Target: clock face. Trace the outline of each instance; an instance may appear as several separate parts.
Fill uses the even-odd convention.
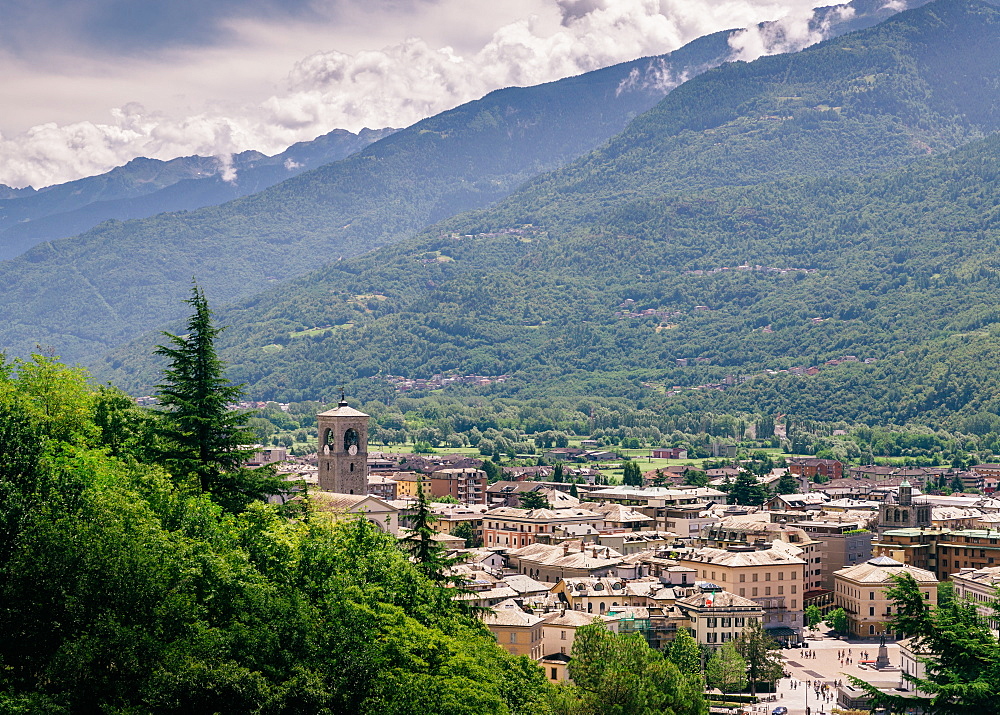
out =
[[[353,456],[357,454],[358,449],[357,445],[351,445],[348,449],[348,453]]]

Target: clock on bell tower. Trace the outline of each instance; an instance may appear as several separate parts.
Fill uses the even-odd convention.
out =
[[[367,444],[369,415],[349,407],[342,395],[337,408],[317,414],[319,439],[318,466],[319,486],[321,490],[347,494],[367,494]]]

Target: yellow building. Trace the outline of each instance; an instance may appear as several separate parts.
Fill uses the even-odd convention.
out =
[[[421,473],[413,472],[397,472],[392,474],[392,478],[397,484],[397,499],[417,499],[418,484],[422,484],[424,494],[429,501],[431,497],[431,481],[429,476]]]
[[[879,556],[860,564],[835,571],[835,605],[844,609],[848,616],[850,632],[855,636],[869,638],[883,634],[892,635],[887,625],[894,612],[893,601],[887,597],[887,590],[895,585],[895,578],[905,573],[910,574],[917,582],[924,597],[932,606],[936,605],[938,580],[932,572],[905,564],[885,556]]]

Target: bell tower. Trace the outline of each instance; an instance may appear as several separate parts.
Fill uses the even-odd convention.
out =
[[[368,493],[367,484],[368,471],[367,466],[368,423],[370,416],[348,406],[342,393],[341,400],[336,408],[317,414],[319,439],[318,464],[319,486],[321,490],[347,494],[364,495]]]

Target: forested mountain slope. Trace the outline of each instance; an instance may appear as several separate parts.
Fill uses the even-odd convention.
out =
[[[36,190],[29,188],[0,197],[0,259],[12,258],[40,242],[76,235],[110,219],[122,220],[147,217],[168,211],[191,210],[221,203],[252,194],[313,168],[345,158],[395,130],[389,129],[363,129],[356,134],[338,129],[307,142],[299,142],[272,157],[253,150],[233,155],[224,163],[219,157],[188,156],[165,161],[141,157],[103,174]]]
[[[601,144],[622,129],[630,119],[654,105],[676,82],[722,63],[734,54],[729,40],[739,31],[726,31],[700,38],[668,55],[642,59],[536,87],[506,89],[428,119],[378,142],[348,159],[312,171],[256,194],[217,207],[163,215],[139,221],[105,223],[82,236],[41,245],[0,267],[0,346],[12,354],[25,354],[40,345],[72,360],[96,354],[178,316],[192,276],[196,276],[218,305],[248,295],[333,261],[411,236],[428,225],[464,210],[486,206],[510,193],[529,178],[562,165]],[[896,9],[872,0],[858,0],[846,8],[823,8],[815,13],[814,29],[831,34],[878,20]],[[780,37],[781,25],[764,24],[761,35]]]
[[[627,92],[618,90],[633,70],[659,72],[660,64],[647,59],[536,87],[504,89],[381,139],[353,156],[306,173],[248,197],[191,212],[169,213],[137,221],[105,223],[78,237],[39,245],[0,268],[0,345],[19,355],[42,343],[71,361],[121,342],[181,314],[181,301],[194,275],[219,302],[246,295],[325,264],[410,235],[429,224],[463,210],[484,205],[503,197],[527,178],[570,161],[620,131],[630,119],[662,98],[664,90],[654,83],[636,82]],[[682,55],[685,61],[703,63],[704,46]],[[715,54],[729,51],[724,35],[713,40]]]
[[[514,376],[503,389],[527,393],[654,394],[672,386],[718,382],[727,375],[822,364],[848,354],[877,361],[825,367],[816,378],[760,378],[734,390],[685,393],[665,398],[678,409],[739,404],[820,416],[896,421],[1000,408],[997,289],[1000,284],[1000,140],[993,136],[934,157],[935,149],[996,128],[999,12],[987,5],[961,0],[941,0],[877,27],[800,53],[714,71],[685,85],[610,145],[565,170],[551,174],[491,210],[447,222],[415,240],[335,265],[223,313],[225,356],[260,398],[311,399],[352,378],[359,392],[379,373],[419,377],[443,371]],[[102,374],[140,390],[151,372],[147,343],[113,355]],[[731,173],[683,190],[694,145],[732,157]],[[805,103],[824,101],[840,111],[804,106],[778,120],[760,118],[781,86]],[[780,181],[753,184],[755,158],[766,157]],[[700,119],[678,95],[708,96]],[[813,68],[813,81],[791,71],[789,62]],[[661,158],[657,164],[627,142],[640,142]],[[866,175],[860,170],[907,162],[911,165]],[[752,124],[766,151],[738,129]],[[783,63],[788,81],[764,82]],[[747,114],[725,119],[727,108],[743,106]],[[601,180],[579,179],[596,165]],[[956,71],[955,56],[968,63],[966,72]]]

